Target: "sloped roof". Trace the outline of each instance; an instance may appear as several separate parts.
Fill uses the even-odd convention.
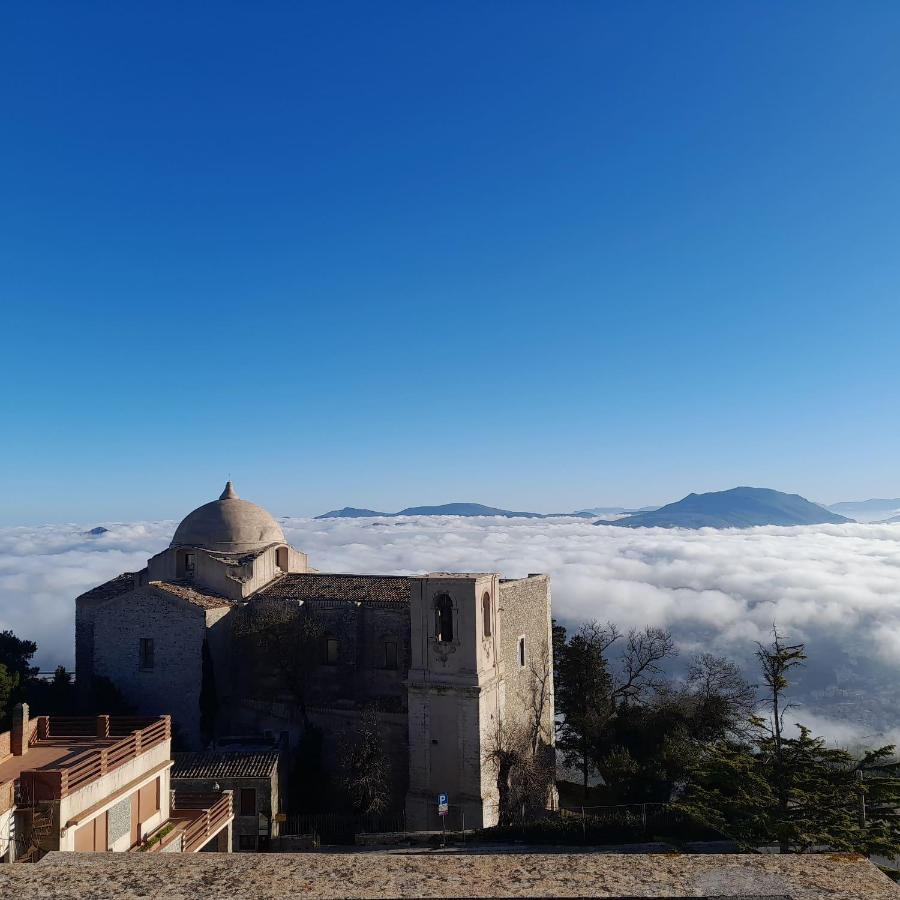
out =
[[[146,569],[132,573],[123,573],[108,581],[80,595],[78,600],[100,601],[110,599],[133,590],[142,581],[139,577]]]
[[[172,754],[174,763],[170,777],[174,779],[211,779],[240,777],[267,778],[274,773],[278,765],[279,753],[275,751],[241,751],[239,752],[181,752]]]
[[[294,601],[342,601],[368,604],[409,605],[409,579],[404,576],[290,573],[258,591],[255,596],[267,599]]]
[[[185,582],[151,581],[149,585],[181,598],[201,608],[208,609],[227,607],[236,605],[231,601],[208,590],[202,591]]]

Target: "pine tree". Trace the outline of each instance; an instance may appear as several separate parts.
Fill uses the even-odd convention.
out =
[[[581,772],[584,792],[586,797],[592,756],[604,723],[609,718],[612,681],[603,655],[610,643],[603,629],[588,625],[566,642],[564,632],[554,631],[554,666],[556,674],[555,696],[556,712],[563,717],[558,729],[557,746],[564,754],[567,765],[577,766]]]
[[[11,713],[12,702],[19,686],[19,677],[17,673],[10,673],[4,664],[0,662],[0,730],[3,730],[7,724],[10,711]]]
[[[688,813],[721,830],[749,849],[774,844],[784,853],[825,848],[891,856],[900,855],[900,826],[896,811],[900,806],[900,779],[896,778],[900,764],[892,762],[894,746],[878,748],[857,760],[845,750],[826,746],[825,740],[798,723],[799,733],[795,738],[785,736],[786,691],[789,686],[787,674],[807,658],[803,644],[785,644],[776,630],[771,644],[757,650],[772,712],[771,719],[753,718],[747,740],[722,740],[708,748],[692,771],[689,784],[679,805]]]

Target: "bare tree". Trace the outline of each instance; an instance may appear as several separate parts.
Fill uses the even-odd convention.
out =
[[[548,714],[552,697],[553,671],[549,646],[545,641],[539,652],[532,655],[527,688],[526,712],[524,717],[498,716],[484,751],[484,761],[495,770],[499,810],[500,825],[510,825],[520,815],[523,820],[546,809],[555,776],[555,769],[552,750],[552,717]]]
[[[321,659],[324,625],[308,604],[259,599],[247,604],[232,621],[233,634],[239,640],[248,641],[257,655],[257,660],[276,673],[282,684],[295,698],[305,725],[308,724],[307,710],[313,673]]]
[[[650,627],[629,630],[625,635],[612,623],[589,622],[567,641],[561,628],[556,631],[557,710],[562,716],[558,744],[563,751],[568,765],[578,765],[582,775],[583,792],[587,797],[590,767],[598,758],[610,722],[622,711],[639,704],[650,694],[657,694],[666,688],[662,662],[678,653],[668,630]],[[622,648],[615,665],[609,663],[610,651],[619,643]]]
[[[374,706],[364,708],[360,718],[357,733],[345,743],[341,752],[341,763],[344,772],[342,782],[349,795],[354,811],[363,814],[377,814],[385,811],[390,797],[390,772]]]
[[[621,655],[619,676],[614,678],[614,685],[611,695],[612,701],[623,703],[639,702],[648,691],[657,691],[663,688],[667,682],[660,662],[678,654],[670,631],[664,629],[648,626],[641,630],[631,628],[625,637],[625,646]],[[608,647],[621,636],[611,624],[605,627],[616,636],[609,642]]]
[[[539,654],[532,654],[530,658],[529,696],[530,702],[529,718],[530,722],[530,744],[533,755],[537,755],[542,745],[547,746],[552,743],[554,723],[551,716],[546,716],[552,699],[553,671],[548,643],[544,641]]]
[[[693,736],[700,740],[726,735],[745,736],[752,726],[752,719],[757,703],[757,689],[743,677],[739,667],[729,659],[707,653],[696,656],[692,661],[687,675],[686,690],[688,697],[697,704],[697,713],[694,718],[699,731]]]

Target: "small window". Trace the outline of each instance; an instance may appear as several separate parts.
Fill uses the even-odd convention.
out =
[[[386,669],[395,670],[398,668],[398,660],[397,643],[392,641],[388,641],[384,643],[385,662],[384,664]]]
[[[330,638],[326,640],[326,649],[325,659],[327,665],[336,665],[338,662],[338,640]]]
[[[238,835],[238,848],[239,852],[255,852],[257,849],[257,835]]]
[[[239,805],[239,815],[244,816],[255,816],[257,813],[256,789],[252,788],[243,788],[240,790]]]
[[[276,551],[276,567],[283,572],[286,572],[288,568],[288,553],[286,547],[279,547]]]
[[[194,573],[195,565],[195,553],[185,553],[185,574],[190,575]]]
[[[154,639],[150,638],[141,638],[139,641],[139,668],[143,670],[149,670],[154,668]]]
[[[525,637],[523,636],[519,638],[518,645],[518,661],[520,667],[525,667],[526,663],[526,650]]]
[[[445,594],[440,594],[435,601],[435,636],[438,641],[443,642],[451,642],[453,639],[453,608],[451,598]]]
[[[483,635],[486,639],[492,635],[491,618],[491,601],[489,593],[486,592],[483,596],[482,601]]]

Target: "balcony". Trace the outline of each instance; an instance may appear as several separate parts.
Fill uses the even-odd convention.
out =
[[[0,782],[0,815],[7,812],[15,806],[15,784],[13,780]]]
[[[18,777],[20,796],[31,803],[49,800],[59,800],[122,766],[171,738],[170,717],[53,717],[41,716],[36,719],[36,727],[29,741],[27,753],[0,764],[0,805],[2,805],[2,782],[9,776]],[[3,769],[12,765],[19,771],[6,773]]]
[[[184,824],[182,851],[189,853],[197,852],[225,829],[234,819],[231,790],[220,793],[202,793],[173,791],[170,812],[170,821]]]

